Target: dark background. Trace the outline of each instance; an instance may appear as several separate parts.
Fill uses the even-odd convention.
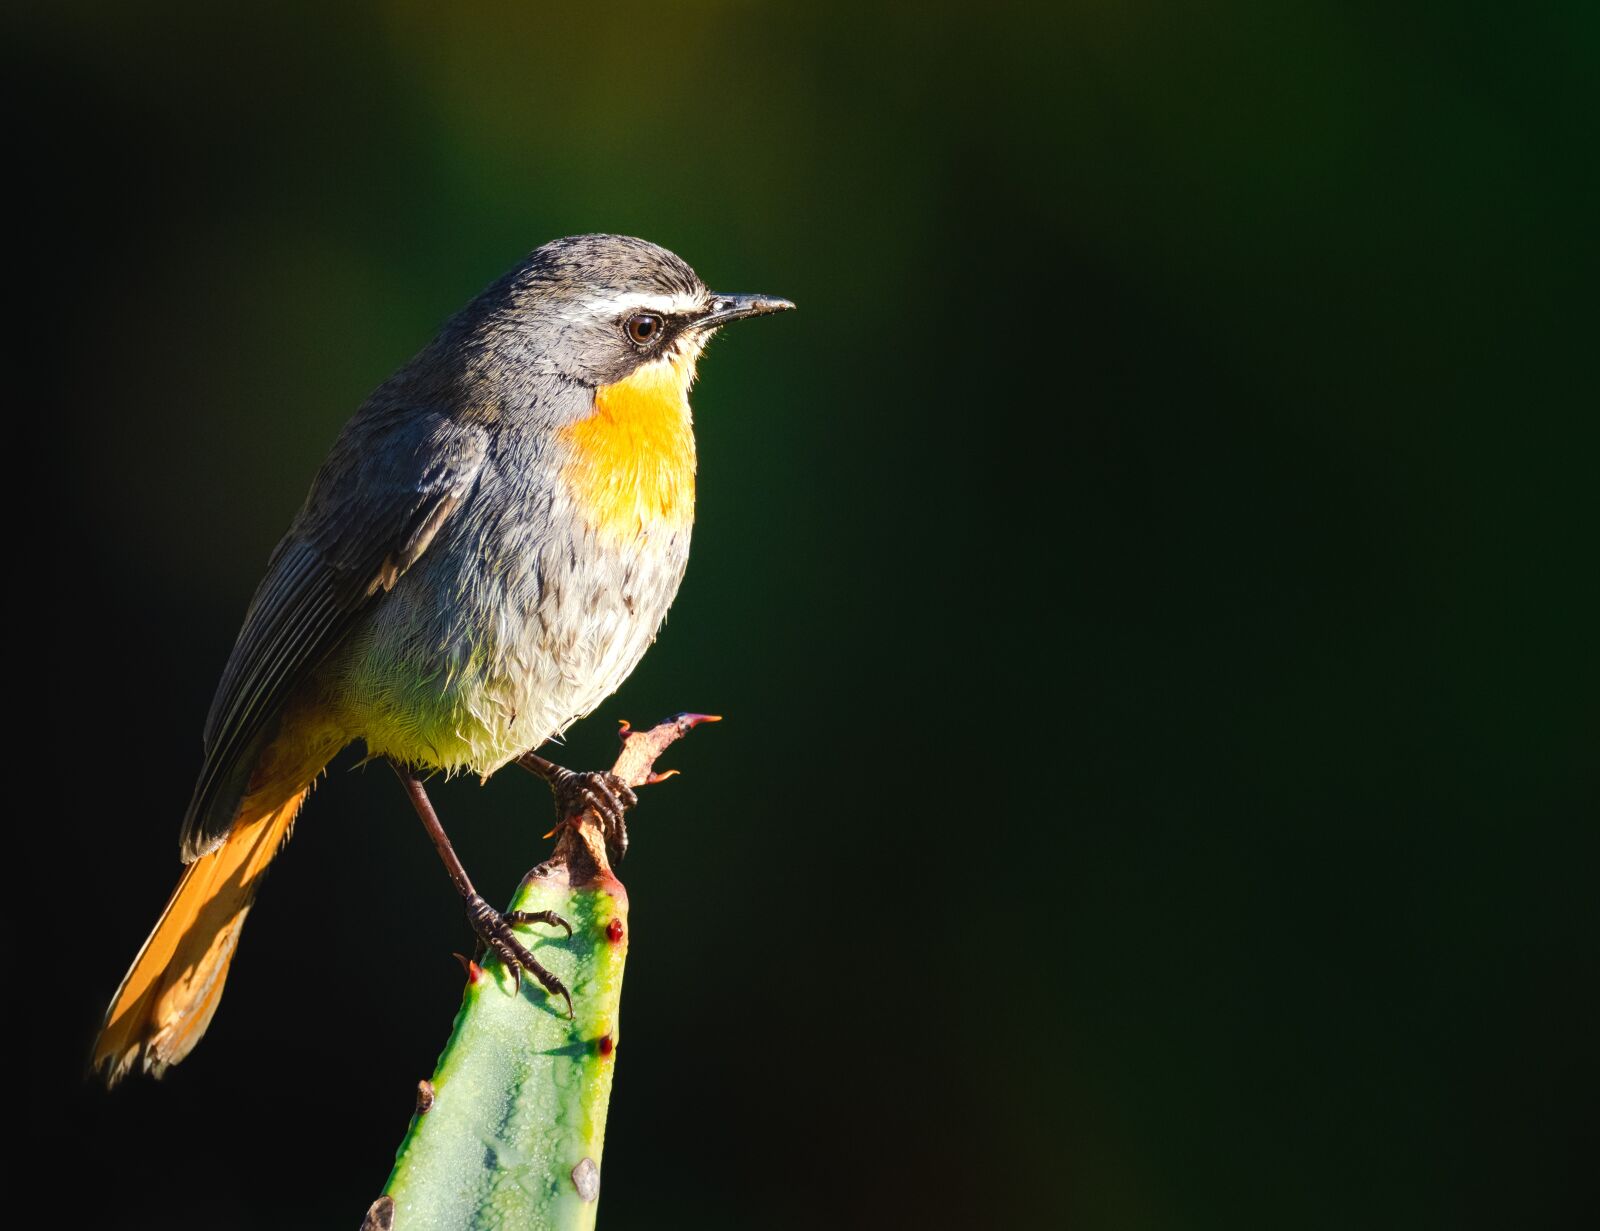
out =
[[[609,3],[582,17],[529,5],[398,3],[12,6],[6,21],[16,224],[11,558],[40,583],[11,585],[14,873],[46,893],[11,914],[9,979],[39,1158],[13,1181],[129,1227],[354,1227],[382,1181],[460,997],[461,909],[389,774],[334,768],[261,896],[210,1035],[169,1079],[104,1093],[79,1079],[97,1017],[176,878],[175,840],[210,693],[262,564],[344,418],[443,318],[540,241],[581,230],[636,232],[682,253],[715,287],[790,295],[800,312],[741,328],[710,351],[696,397],[702,483],[693,565],[668,627],[640,670],[560,754],[581,767],[609,762],[615,721],[710,709],[728,717],[670,754],[684,777],[647,793],[624,874],[634,902],[625,1035],[607,1145],[603,1226],[1527,1227],[1560,1225],[1594,1170],[1577,1132],[1592,1103],[1596,701],[1595,10],[1539,3],[1418,16],[1391,5],[1100,2],[1057,8]],[[467,864],[495,900],[541,855],[550,805],[536,782],[505,776],[436,793]]]

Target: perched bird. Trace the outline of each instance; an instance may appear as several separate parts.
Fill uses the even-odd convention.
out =
[[[560,803],[596,803],[617,846],[632,792],[608,774],[573,774],[533,752],[618,689],[653,640],[684,575],[694,514],[696,453],[688,395],[705,342],[725,323],[793,308],[786,299],[712,293],[678,256],[637,238],[590,234],[546,243],[449,320],[434,340],[374,392],[345,427],[268,566],[224,670],[204,728],[204,761],[181,831],[182,879],[109,1006],[90,1063],[111,1085],[135,1068],[157,1076],[189,1054],[209,1024],[261,876],[285,842],[313,781],[339,750],[356,741],[393,765],[466,903],[470,923],[486,947],[572,1004],[566,990],[517,940],[511,927],[535,920],[500,915],[475,892],[428,800],[420,774],[464,769],[485,777],[513,761],[550,781]]]

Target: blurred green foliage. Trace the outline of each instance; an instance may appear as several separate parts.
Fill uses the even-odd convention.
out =
[[[647,793],[627,868],[636,935],[607,1163],[605,1226],[874,1226],[1277,1227],[1557,1225],[1588,1168],[1575,1143],[1579,1082],[1591,1069],[1596,712],[1594,8],[1576,3],[1416,10],[1376,4],[769,5],[43,5],[9,13],[6,54],[35,225],[17,239],[31,273],[24,366],[61,517],[41,539],[58,597],[42,656],[50,733],[111,713],[113,755],[76,762],[59,798],[118,878],[103,897],[105,958],[72,991],[83,1025],[40,1071],[66,1072],[166,890],[206,700],[260,567],[346,414],[452,310],[539,241],[582,230],[635,232],[680,252],[717,288],[789,295],[802,311],[742,328],[711,349],[697,394],[702,516],[687,585],[661,641],[617,699],[573,734],[569,762],[609,762],[611,719],[711,709],[730,720],[679,755],[685,778]],[[133,1227],[353,1225],[372,1196],[456,1001],[459,909],[392,783],[335,770],[261,899],[211,1038],[161,1089],[50,1091],[54,1160],[89,1159]],[[546,801],[501,781],[445,786],[440,803],[479,885],[498,900],[539,851]],[[369,936],[378,911],[387,948],[357,983],[322,959]],[[882,950],[839,945],[876,916]]]

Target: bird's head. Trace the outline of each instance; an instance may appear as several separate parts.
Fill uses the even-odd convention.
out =
[[[649,381],[655,373],[692,382],[699,353],[716,329],[733,321],[793,309],[789,300],[764,295],[719,293],[709,290],[686,262],[662,247],[634,237],[598,234],[559,239],[537,249],[490,293],[499,292],[496,316],[516,328],[522,345],[540,367],[597,389],[637,377]]]

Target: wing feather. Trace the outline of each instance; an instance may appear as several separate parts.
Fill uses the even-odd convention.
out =
[[[352,420],[317,477],[304,507],[273,555],[219,683],[205,727],[205,758],[180,838],[185,861],[198,857],[226,837],[263,739],[295,688],[336,649],[364,612],[385,596],[424,552],[472,490],[489,450],[486,431],[435,412],[414,412]]]

